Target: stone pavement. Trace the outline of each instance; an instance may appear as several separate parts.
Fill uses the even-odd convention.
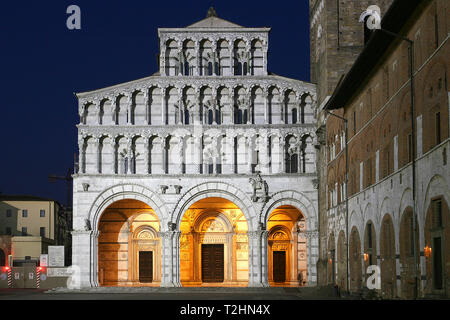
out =
[[[0,300],[105,300],[210,300],[334,300],[339,298],[335,297],[333,291],[328,288],[305,287],[301,288],[233,288],[209,287],[185,288],[137,287],[99,287],[95,288],[86,288],[79,290],[70,290],[66,288],[58,288],[50,290],[22,289],[0,289]]]

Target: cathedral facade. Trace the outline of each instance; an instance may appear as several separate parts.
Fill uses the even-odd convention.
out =
[[[267,67],[268,35],[271,28],[246,28],[219,18],[211,9],[206,18],[185,28],[158,28],[160,52],[158,72],[146,78],[88,92],[78,93],[80,122],[78,126],[79,166],[73,180],[73,264],[80,267],[82,287],[111,286],[247,286],[252,287],[316,285],[316,263],[318,256],[318,209],[315,148],[316,140],[316,85],[268,73]]]

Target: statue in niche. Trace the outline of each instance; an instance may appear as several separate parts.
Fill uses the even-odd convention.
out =
[[[257,171],[256,174],[256,178],[250,178],[249,181],[252,185],[253,189],[253,194],[252,198],[253,202],[265,202],[269,199],[268,192],[268,185],[266,181],[262,179],[262,178],[259,171]]]

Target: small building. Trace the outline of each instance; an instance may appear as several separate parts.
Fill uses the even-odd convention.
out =
[[[70,244],[69,237],[69,228],[64,208],[55,200],[33,196],[25,195],[0,195],[0,265],[6,265],[8,256],[12,255],[15,262],[20,264],[23,260],[39,262],[40,254],[46,254],[49,245],[64,245],[68,254]]]

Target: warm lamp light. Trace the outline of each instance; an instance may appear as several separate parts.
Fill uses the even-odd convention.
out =
[[[369,258],[369,255],[366,253],[364,253],[363,256],[365,262],[368,262]]]
[[[332,259],[330,258],[329,260],[329,264],[332,264]]]
[[[424,249],[424,253],[426,258],[430,258],[431,257],[432,249],[429,245],[426,245]]]

